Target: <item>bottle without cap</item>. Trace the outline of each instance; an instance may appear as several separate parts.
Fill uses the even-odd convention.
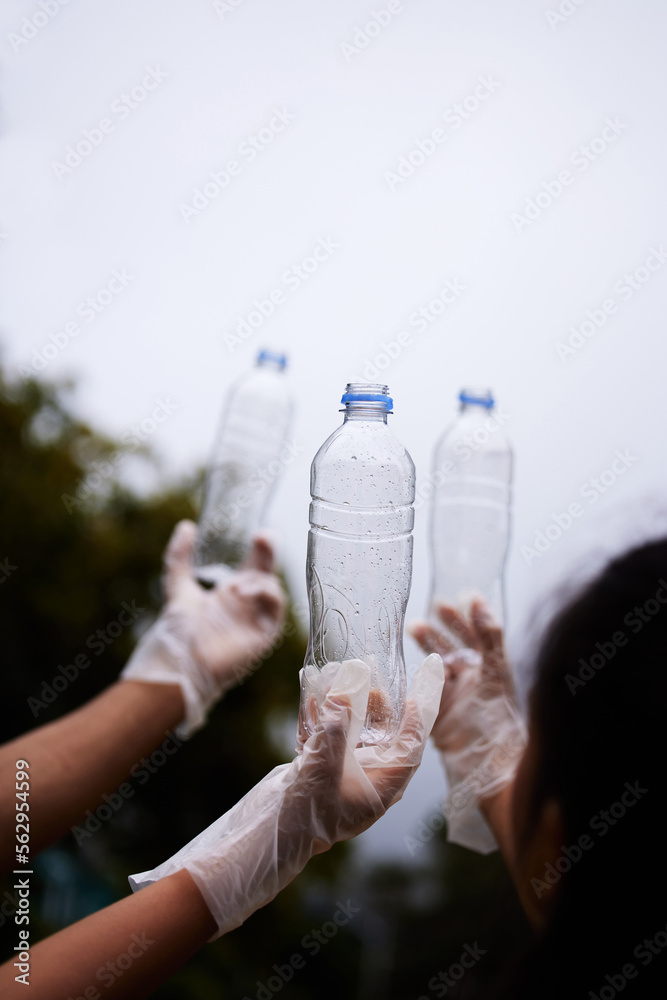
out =
[[[440,622],[434,610],[435,601],[443,601],[467,612],[472,598],[482,595],[501,624],[504,620],[504,571],[509,542],[513,459],[511,449],[502,427],[505,418],[496,415],[492,393],[486,389],[465,389],[459,395],[460,409],[457,419],[446,431],[436,446],[432,481],[435,486],[431,511],[431,546],[433,562],[433,577],[429,613],[433,620]]]
[[[385,385],[349,383],[343,396],[344,422],[323,444],[312,463],[310,521],[307,562],[307,584],[310,614],[309,645],[302,674],[300,724],[307,735],[313,731],[326,686],[321,670],[328,663],[361,658],[371,669],[371,690],[368,712],[360,740],[361,744],[382,744],[391,739],[401,720],[407,693],[403,645],[404,618],[411,585],[414,510],[415,470],[411,457],[389,427],[388,420],[393,404]]]
[[[281,471],[280,457],[289,429],[292,407],[284,376],[287,361],[285,356],[262,351],[258,356],[255,368],[231,389],[208,469],[194,555],[197,578],[205,585],[214,585],[243,561],[250,549],[252,538],[263,522],[268,504]]]

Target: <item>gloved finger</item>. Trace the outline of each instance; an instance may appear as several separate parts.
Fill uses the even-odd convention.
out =
[[[427,736],[424,731],[424,722],[418,703],[408,700],[401,726],[393,742],[392,747],[382,751],[380,766],[374,766],[375,762],[370,763],[366,766],[362,764],[365,774],[379,798],[385,811],[400,798],[412,775],[420,762]]]
[[[435,608],[437,615],[440,620],[460,642],[463,646],[475,648],[475,631],[471,628],[464,615],[452,606],[444,603],[438,603]]]
[[[323,781],[330,783],[332,788],[338,789],[341,785],[348,739],[348,733],[352,712],[349,700],[346,696],[339,694],[336,698],[328,699],[319,712],[316,732],[305,741],[302,751],[304,761],[302,773],[309,786],[308,790],[314,793],[318,784]]]
[[[295,750],[298,756],[301,754],[304,746],[310,735],[308,728],[308,724],[313,728],[317,728],[317,723],[319,717],[317,699],[314,694],[310,694],[305,703],[301,702],[300,706],[297,727],[297,737]]]
[[[163,581],[166,595],[169,600],[176,596],[180,588],[185,584],[196,585],[193,574],[192,565],[192,553],[198,528],[191,520],[182,520],[175,526],[164,554],[163,565]]]
[[[273,574],[250,570],[241,570],[236,577],[230,581],[228,590],[243,602],[250,612],[250,617],[256,620],[263,626],[267,628],[273,627],[281,620],[286,610],[287,600],[284,590],[278,578]],[[221,590],[219,596],[223,604],[225,599],[225,592]]]
[[[441,697],[446,685],[443,664],[439,654],[431,654],[422,663],[416,672],[409,690],[402,722],[389,747],[381,748],[376,759],[386,765],[404,764],[410,758],[421,758],[421,754],[437,718]],[[361,762],[369,767],[373,764],[373,759],[358,755]]]
[[[368,698],[366,721],[367,726],[371,728],[376,728],[380,730],[391,729],[394,718],[394,713],[389,700],[385,693],[379,688],[375,687],[370,690]]]
[[[440,630],[425,622],[418,621],[408,625],[407,631],[417,642],[426,654],[437,653],[444,658],[451,653],[456,653],[460,648]],[[452,657],[452,672],[456,672],[455,657]]]
[[[501,626],[496,620],[485,601],[476,598],[471,607],[471,622],[477,638],[477,646],[485,654],[490,654],[504,658],[503,633]]]
[[[441,698],[445,685],[445,677],[443,663],[439,654],[432,654],[424,660],[415,673],[407,698],[403,717],[401,724],[390,745],[382,748],[373,747],[357,751],[357,758],[365,770],[378,766],[382,767],[403,764],[410,758],[421,758],[421,754],[437,718]]]
[[[365,721],[369,699],[370,679],[370,670],[366,663],[360,660],[348,660],[343,662],[334,677],[324,701],[324,707],[332,701],[337,701],[341,695],[348,700],[350,707],[350,723],[348,731],[348,744],[352,750],[357,744]]]
[[[350,660],[342,663],[336,662],[327,663],[320,669],[310,666],[303,668],[300,677],[303,686],[303,673],[310,677],[310,684],[316,686],[311,692],[306,707],[301,703],[297,739],[297,753],[305,752],[309,743],[308,730],[318,729],[326,706],[330,704],[338,705],[340,698],[344,698],[349,706],[349,719],[347,729],[347,741],[352,749],[356,746],[365,720],[370,686],[370,670],[364,662],[359,660]]]
[[[304,744],[317,728],[319,713],[319,706],[324,700],[337,674],[341,667],[341,663],[332,661],[319,668],[312,664],[305,665],[299,672],[299,685],[304,694],[300,704],[296,751],[299,755]]]
[[[272,573],[274,569],[275,555],[273,542],[269,535],[263,532],[254,536],[252,542],[252,547],[242,564],[242,568],[256,570],[266,573]]]
[[[438,714],[442,694],[445,683],[445,672],[441,657],[437,654],[431,654],[424,660],[415,673],[409,692],[406,706],[415,705],[423,722],[424,730],[423,740],[426,740],[430,734]]]

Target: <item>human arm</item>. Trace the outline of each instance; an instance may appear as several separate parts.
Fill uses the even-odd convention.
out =
[[[177,524],[165,554],[166,607],[139,643],[119,681],[78,710],[0,747],[0,862],[10,868],[15,850],[16,761],[26,760],[30,778],[29,811],[31,856],[64,834],[107,795],[114,793],[136,764],[140,766],[150,752],[168,739],[171,754],[184,738],[204,723],[208,710],[227,689],[240,681],[277,638],[284,613],[285,599],[279,581],[273,573],[273,552],[267,539],[257,538],[247,563],[214,589],[205,591],[194,578],[191,555],[196,528],[188,521]]]
[[[367,711],[370,671],[357,660],[335,665],[331,689],[321,711],[316,732],[303,744],[294,761],[274,769],[231,810],[156,870],[131,877],[134,886],[146,888],[76,924],[30,949],[32,995],[40,1000],[69,995],[98,1000],[99,996],[146,997],[206,941],[232,930],[269,901],[302,870],[309,858],[328,849],[335,842],[351,838],[374,823],[401,795],[419,764],[433,721],[444,677],[440,657],[429,657],[415,675],[401,728],[390,745],[382,749],[356,746]],[[11,987],[15,971],[10,963],[0,968],[0,987]]]
[[[511,812],[515,775],[509,779],[508,784],[495,793],[480,799],[479,804],[479,809],[494,837],[510,874],[514,876],[515,866],[515,842],[511,816]]]
[[[27,761],[29,780],[28,813],[31,857],[61,837],[107,794],[113,793],[128,776],[132,767],[139,763],[163,741],[171,738],[173,747],[179,746],[171,731],[183,717],[183,700],[179,686],[118,682],[81,708],[0,747],[0,863],[4,870],[12,868],[16,851],[15,818],[17,761]]]
[[[387,747],[356,746],[366,717],[371,673],[365,664],[357,660],[328,665],[330,686],[314,732],[301,746],[294,760],[273,770],[234,807],[170,859],[153,870],[130,877],[133,888],[141,888],[187,867],[219,925],[216,937],[240,925],[253,912],[270,900],[303,869],[309,858],[328,849],[334,843],[357,835],[375,822],[400,797],[420,762],[425,744],[434,722],[444,677],[440,657],[428,657],[415,675],[400,729]]]
[[[129,1000],[148,996],[198,950],[214,933],[216,925],[198,889],[186,871],[181,871],[151,887],[145,892],[130,896],[68,927],[30,948],[28,994],[22,984],[15,981],[17,971],[11,959],[0,968],[0,993],[3,997],[28,996],[33,1000],[52,1000],[56,997],[84,997],[88,1000],[119,997]]]

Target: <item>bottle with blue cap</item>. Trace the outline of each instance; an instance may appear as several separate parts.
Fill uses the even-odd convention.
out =
[[[212,586],[243,561],[250,549],[252,538],[264,521],[268,505],[282,470],[281,454],[285,445],[293,409],[284,374],[287,363],[287,356],[264,350],[258,354],[254,369],[235,384],[229,392],[223,417],[208,469],[194,555],[196,574],[202,585]]]
[[[496,414],[493,395],[489,389],[463,389],[459,395],[460,409],[457,419],[445,432],[436,446],[432,478],[433,496],[431,511],[431,543],[433,570],[429,615],[440,624],[434,605],[441,600],[467,612],[474,597],[482,596],[500,623],[504,622],[504,573],[509,544],[513,458],[512,451],[504,430],[505,415]]]
[[[350,383],[342,396],[344,422],[324,443],[312,461],[310,521],[307,562],[307,584],[310,618],[309,644],[301,679],[300,729],[305,736],[313,732],[328,685],[326,665],[353,659],[363,660],[370,667],[371,691],[368,712],[359,742],[379,746],[390,740],[400,723],[406,696],[406,678],[403,645],[404,618],[411,585],[415,486],[415,467],[409,454],[387,424],[393,408],[387,385]]]

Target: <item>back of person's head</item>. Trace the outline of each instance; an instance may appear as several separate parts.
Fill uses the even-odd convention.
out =
[[[546,932],[513,995],[591,997],[609,1000],[615,996],[659,996],[655,983],[667,981],[667,890],[665,810],[667,717],[667,539],[640,546],[614,561],[559,614],[548,629],[537,658],[535,682],[530,701],[531,752],[534,761],[528,786],[520,791],[525,802],[517,850],[525,849],[547,808],[556,808],[562,823],[560,848],[530,883],[537,898],[555,894]]]

